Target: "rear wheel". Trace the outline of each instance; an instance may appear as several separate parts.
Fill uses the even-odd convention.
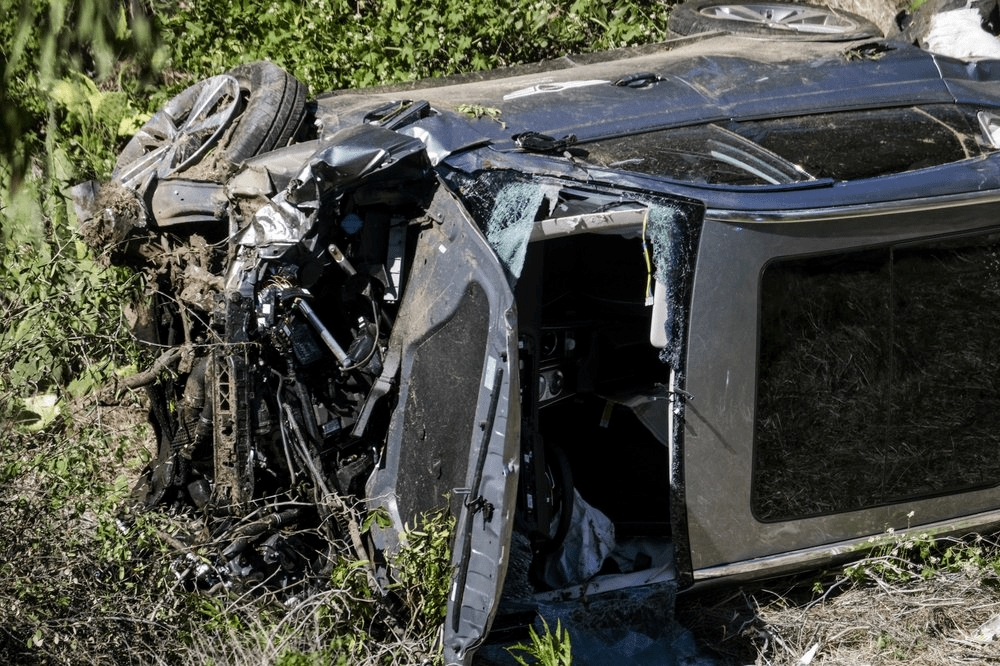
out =
[[[703,32],[722,31],[732,33],[779,39],[822,41],[846,41],[858,39],[881,37],[882,33],[873,23],[857,15],[832,8],[789,2],[735,2],[724,0],[687,0],[674,8],[670,16],[668,26],[673,32],[683,35],[691,35]]]

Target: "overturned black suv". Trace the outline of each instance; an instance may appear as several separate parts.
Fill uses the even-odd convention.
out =
[[[188,89],[155,115],[126,148],[84,232],[118,263],[145,269],[154,298],[140,329],[165,351],[158,366],[172,371],[150,388],[160,453],[136,489],[144,503],[190,501],[232,528],[232,541],[209,576],[291,575],[290,558],[321,569],[322,542],[293,542],[282,528],[310,523],[352,538],[375,559],[397,547],[402,529],[423,513],[445,506],[457,520],[444,644],[448,662],[469,662],[491,625],[501,596],[552,600],[670,582],[682,588],[714,580],[759,577],[811,566],[853,552],[890,527],[938,533],[987,528],[1000,522],[1000,118],[1000,62],[957,62],[893,41],[767,42],[726,35],[428,84],[328,94],[308,102],[299,82],[268,62],[245,65]],[[354,497],[390,517],[391,527],[364,535],[330,520],[333,507]],[[508,563],[526,557],[531,563],[502,596]]]

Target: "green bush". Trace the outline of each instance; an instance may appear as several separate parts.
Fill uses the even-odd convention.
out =
[[[0,122],[0,247],[5,259],[0,265],[0,407],[17,408],[20,400],[52,391],[84,392],[118,369],[135,361],[136,350],[121,315],[122,305],[130,300],[135,287],[125,273],[98,268],[76,233],[76,219],[67,190],[72,184],[90,178],[107,178],[125,136],[134,132],[143,116],[126,92],[99,89],[93,78],[110,75],[122,53],[137,57],[149,53],[150,39],[142,21],[127,22],[123,4],[113,0],[23,0],[17,20],[0,24],[0,39],[5,57],[0,63]]]
[[[437,511],[423,516],[412,529],[404,530],[405,546],[395,558],[394,567],[398,581],[397,589],[414,619],[414,625],[418,633],[428,635],[435,633],[437,628],[445,622],[452,574],[451,559],[455,520],[447,511]]]
[[[82,73],[102,81],[122,69],[123,60],[131,66],[134,73],[149,71],[154,52],[150,24],[143,15],[130,16],[125,12],[129,4],[111,0],[21,0],[16,8],[7,0],[1,6],[6,16],[17,18],[0,22],[0,46],[4,57],[0,59],[0,147],[0,162],[5,168],[3,187],[19,183],[21,179],[69,136],[58,132],[61,111],[57,100],[59,83]],[[113,142],[104,146],[108,154],[114,154],[116,147]],[[64,152],[72,153],[68,147],[64,146]]]
[[[232,3],[215,0],[184,5],[175,14],[164,12],[158,16],[160,31],[171,52],[169,66],[198,79],[224,70],[237,63],[266,58],[288,69],[315,90],[368,86],[512,65],[577,52],[593,51],[661,40],[666,37],[666,8],[664,4],[639,0],[612,2],[608,0],[488,0],[473,3],[402,0],[308,0],[271,3],[252,0]]]

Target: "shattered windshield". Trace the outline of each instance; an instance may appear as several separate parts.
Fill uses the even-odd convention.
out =
[[[518,284],[530,243],[564,235],[591,232],[628,236],[642,241],[637,258],[644,266],[645,280],[633,286],[647,306],[655,301],[654,290],[659,289],[665,308],[662,319],[655,326],[662,359],[677,368],[686,322],[687,302],[700,230],[702,203],[673,197],[668,199],[647,193],[623,191],[550,178],[531,178],[513,171],[495,170],[477,174],[474,178],[457,171],[446,176],[454,188],[463,190],[465,202],[506,271],[511,285]]]

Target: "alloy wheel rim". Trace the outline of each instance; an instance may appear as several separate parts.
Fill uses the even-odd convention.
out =
[[[857,29],[857,23],[848,17],[836,13],[827,9],[780,3],[750,3],[748,4],[716,4],[705,7],[700,10],[701,15],[714,19],[739,21],[757,24],[780,30],[814,34],[841,34]]]

